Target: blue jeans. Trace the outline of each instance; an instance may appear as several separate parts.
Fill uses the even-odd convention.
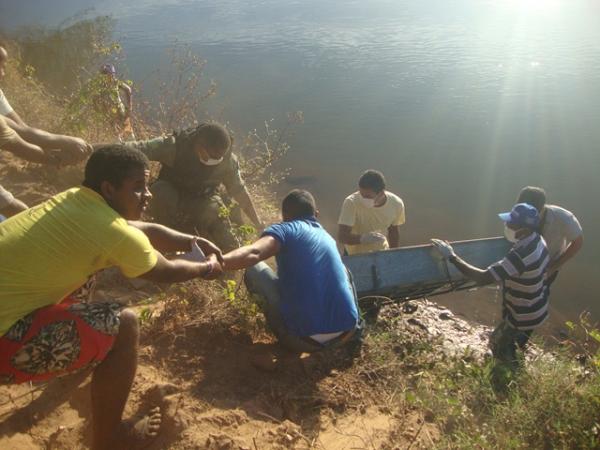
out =
[[[278,285],[279,280],[276,273],[264,262],[261,262],[246,270],[244,279],[249,292],[261,296],[263,300],[261,307],[264,314],[268,325],[277,338],[281,345],[294,352],[305,352],[309,353],[319,351],[328,348],[335,348],[360,338],[361,331],[360,320],[357,325],[357,329],[351,339],[347,341],[342,341],[337,338],[323,344],[321,344],[307,337],[296,336],[290,333],[285,324],[280,312],[280,295]],[[354,288],[352,289],[355,294],[355,302],[356,300],[356,294]]]

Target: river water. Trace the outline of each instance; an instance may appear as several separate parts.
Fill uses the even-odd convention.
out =
[[[208,106],[240,129],[260,128],[265,119],[283,118],[288,111],[303,110],[305,120],[291,139],[292,150],[283,163],[293,170],[282,191],[295,187],[309,188],[317,197],[323,222],[333,232],[342,199],[353,190],[363,169],[378,168],[387,176],[389,188],[404,198],[408,218],[402,234],[403,244],[421,244],[433,236],[451,239],[467,239],[501,234],[503,228],[495,213],[510,209],[520,188],[528,184],[544,186],[551,201],[575,212],[587,233],[583,251],[563,270],[552,296],[554,306],[570,318],[587,309],[600,319],[599,294],[600,238],[594,234],[600,215],[600,151],[600,2],[589,0],[378,0],[361,1],[323,0],[104,0],[27,0],[19,2],[0,0],[0,27],[11,30],[27,24],[54,25],[84,10],[84,15],[111,14],[116,20],[116,37],[123,43],[129,77],[140,81],[162,61],[159,56],[176,42],[188,44],[207,61],[206,74],[219,82],[218,94]]]

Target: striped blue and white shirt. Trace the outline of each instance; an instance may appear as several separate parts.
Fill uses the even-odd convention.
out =
[[[491,265],[488,269],[497,281],[502,283],[503,293],[503,317],[515,328],[521,330],[531,330],[539,326],[548,317],[548,292],[545,282],[545,275],[549,260],[549,255],[546,243],[540,235],[535,232],[516,242],[505,258]]]

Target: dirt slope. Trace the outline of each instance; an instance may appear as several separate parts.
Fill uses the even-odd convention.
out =
[[[111,273],[105,275],[96,299],[119,299],[126,304],[148,303],[137,307],[138,312],[144,317],[139,368],[125,416],[139,415],[154,405],[161,405],[164,415],[163,432],[150,449],[340,449],[430,448],[439,433],[435,425],[425,421],[421,413],[385,402],[362,366],[361,355],[341,352],[298,358],[281,357],[281,363],[271,372],[261,371],[252,364],[253,357],[258,354],[277,353],[278,349],[260,323],[260,317],[249,319],[222,300],[222,286],[214,283],[210,289],[202,282],[162,291],[154,287],[132,285]],[[0,386],[0,449],[67,449],[88,448],[90,440],[89,373],[81,373],[53,381],[47,385]],[[17,196],[32,205],[80,181],[82,168],[50,169],[23,163],[4,154],[0,156],[0,181]]]

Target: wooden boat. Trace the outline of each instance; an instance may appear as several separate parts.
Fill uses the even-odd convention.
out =
[[[351,272],[359,297],[372,296],[383,296],[393,299],[408,299],[440,294],[454,290],[473,288],[475,284],[463,276],[452,264],[440,259],[431,244],[406,247],[343,257],[344,263]],[[512,245],[502,237],[451,242],[455,252],[469,263],[480,268],[484,268],[504,257]]]

